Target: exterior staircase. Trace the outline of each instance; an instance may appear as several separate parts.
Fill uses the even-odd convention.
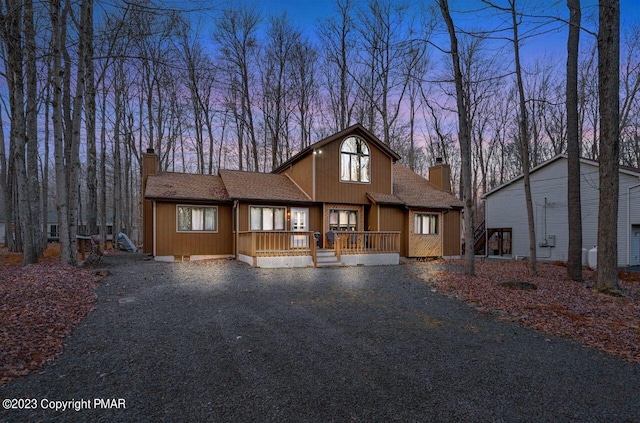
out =
[[[498,230],[494,228],[486,229],[486,222],[482,221],[478,226],[474,228],[474,255],[486,255],[486,239],[490,237]],[[465,250],[465,245],[463,242],[462,251],[463,255]]]
[[[339,267],[344,265],[339,261],[333,249],[318,249],[316,255],[316,267]]]

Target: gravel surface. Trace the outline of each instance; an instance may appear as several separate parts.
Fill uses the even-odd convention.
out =
[[[0,410],[0,421],[24,422],[334,422],[640,422],[640,365],[622,361],[564,339],[557,339],[502,321],[431,290],[425,282],[412,277],[412,265],[326,269],[255,269],[234,261],[216,261],[204,263],[155,263],[132,254],[107,257],[104,265],[113,273],[99,285],[97,308],[75,329],[64,352],[51,366],[0,388],[0,399],[35,398],[36,410]],[[93,399],[116,400],[102,405],[121,405],[120,409],[100,407]],[[60,411],[42,408],[56,405],[83,408]]]

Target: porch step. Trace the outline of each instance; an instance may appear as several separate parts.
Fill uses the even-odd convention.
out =
[[[328,249],[319,249],[316,254],[316,267],[339,267],[343,265],[338,259],[335,254],[334,250]]]

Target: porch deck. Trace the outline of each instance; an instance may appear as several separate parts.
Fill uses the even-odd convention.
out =
[[[284,231],[248,231],[238,233],[238,255],[240,259],[256,267],[294,267],[317,266],[317,246],[314,232]],[[381,232],[371,231],[351,232],[334,232],[332,236],[333,240],[332,248],[339,262],[346,265],[354,265],[395,264],[399,263],[400,239],[400,232]]]

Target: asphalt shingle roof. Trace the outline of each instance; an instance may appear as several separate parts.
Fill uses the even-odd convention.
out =
[[[163,172],[148,177],[145,193],[146,198],[163,199],[192,200],[227,201],[230,199],[222,180],[219,176],[213,175],[192,174],[182,173]]]
[[[220,176],[165,172],[149,176],[145,192],[145,198],[176,200],[225,201],[232,199],[289,202],[310,202],[311,200],[289,177],[283,174],[260,173],[229,170],[220,170]],[[440,191],[423,178],[397,162],[394,166],[394,194],[371,192],[366,194],[374,203],[405,205],[409,207],[430,208],[455,208],[462,207],[462,203],[451,194]]]
[[[310,199],[290,178],[283,174],[278,174],[249,172],[230,170],[220,170],[220,175],[230,197],[234,199],[242,199],[261,200],[295,202],[310,202]]]
[[[377,204],[398,204],[402,205],[405,204],[403,200],[392,194],[385,193],[369,192],[368,191],[367,195],[370,200]]]
[[[464,206],[461,201],[451,194],[440,190],[436,188],[428,181],[401,164],[395,162],[394,166],[393,193],[399,198],[409,207],[434,208],[460,208]]]

